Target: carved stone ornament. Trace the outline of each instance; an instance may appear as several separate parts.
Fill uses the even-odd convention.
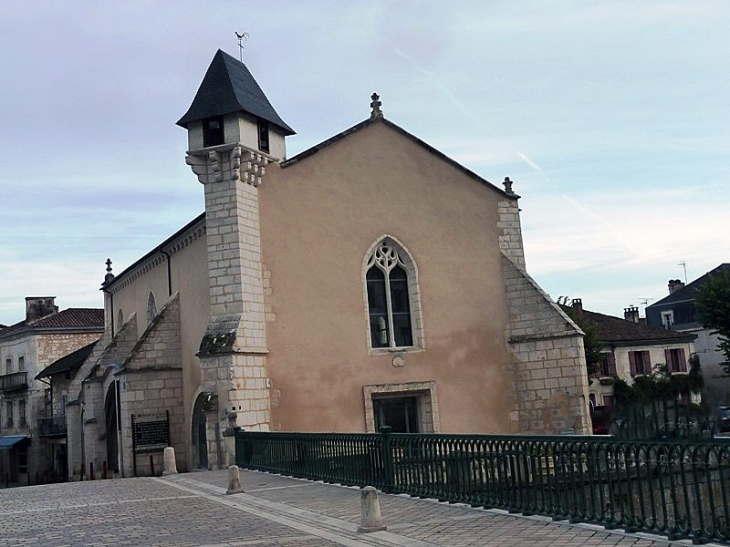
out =
[[[399,354],[395,355],[392,359],[392,365],[395,367],[404,367],[406,364],[405,357]]]
[[[265,173],[265,167],[270,161],[269,157],[246,147],[238,143],[217,146],[188,152],[186,162],[202,184],[220,182],[226,178],[233,180],[240,180],[255,187],[259,186]]]

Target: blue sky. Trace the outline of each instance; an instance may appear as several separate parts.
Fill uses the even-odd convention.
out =
[[[691,280],[730,258],[730,32],[730,3],[719,1],[466,1],[455,4],[428,1],[192,2],[45,2],[4,2],[0,29],[0,323],[11,324],[23,319],[25,296],[56,296],[59,307],[102,307],[100,288],[108,256],[118,272],[203,211],[203,189],[185,164],[186,134],[175,123],[188,107],[217,48],[239,56],[235,32],[249,32],[243,59],[281,116],[298,134],[287,141],[290,156],[367,118],[371,92],[379,92],[386,117],[497,185],[508,175],[520,196],[528,271],[550,295],[583,298],[584,308],[621,316],[623,308],[663,298],[669,278]]]

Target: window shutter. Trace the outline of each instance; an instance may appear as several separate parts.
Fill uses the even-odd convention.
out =
[[[643,356],[643,365],[644,367],[643,374],[647,374],[647,375],[652,373],[652,365],[649,351],[644,351],[642,352]]]
[[[636,352],[629,352],[630,370],[631,377],[637,375],[636,356]]]
[[[672,358],[672,353],[670,349],[666,349],[664,350],[665,356],[665,360],[667,367],[667,371],[671,373],[676,372],[675,368],[675,364]]]
[[[617,375],[615,355],[612,351],[608,355],[608,372],[609,376],[614,377],[618,376]]]
[[[684,348],[680,348],[679,351],[679,357],[678,370],[681,372],[687,372],[687,362]]]

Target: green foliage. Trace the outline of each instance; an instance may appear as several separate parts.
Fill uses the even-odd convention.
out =
[[[711,333],[719,335],[719,349],[724,357],[724,362],[720,363],[726,376],[730,376],[730,278],[725,271],[720,271],[709,276],[709,280],[696,294],[695,306],[697,311],[699,320],[705,328],[713,329]]]
[[[700,361],[698,355],[693,353],[688,362],[690,368],[688,374],[672,374],[668,372],[667,366],[662,364],[657,366],[651,375],[635,376],[633,387],[620,379],[616,379],[614,383],[614,394],[618,407],[624,410],[637,403],[642,404],[647,404],[660,401],[676,399],[679,394],[688,392],[699,393],[704,386],[704,380],[701,372]]]

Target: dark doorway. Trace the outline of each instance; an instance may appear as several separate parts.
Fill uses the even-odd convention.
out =
[[[110,385],[107,391],[105,403],[106,444],[107,452],[107,464],[109,470],[119,473],[119,465],[118,461],[119,457],[118,441],[119,423],[117,389],[118,382],[114,381]]]
[[[203,393],[197,397],[193,413],[192,434],[193,456],[193,464],[196,469],[208,469],[207,426],[204,405],[209,398],[209,394]]]
[[[419,433],[418,420],[418,400],[416,396],[409,397],[387,398],[373,398],[373,405],[375,419],[376,431],[378,431],[384,426],[390,426],[394,433]]]

